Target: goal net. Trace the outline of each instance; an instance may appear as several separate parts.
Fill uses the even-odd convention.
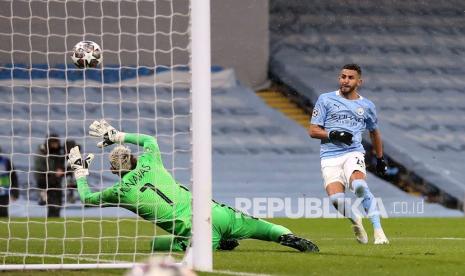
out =
[[[170,234],[126,209],[118,207],[86,207],[80,200],[75,181],[65,161],[66,152],[75,144],[80,146],[82,153],[94,153],[96,157],[91,165],[88,183],[93,192],[99,191],[116,183],[119,179],[111,173],[108,157],[110,149],[100,149],[96,147],[97,140],[88,135],[88,127],[95,120],[104,119],[124,132],[149,134],[157,139],[165,167],[177,181],[194,190],[194,203],[196,179],[193,169],[197,157],[191,155],[196,152],[195,131],[196,114],[192,103],[196,96],[192,90],[193,56],[191,49],[195,41],[191,35],[193,10],[189,0],[169,1],[115,1],[111,0],[93,1],[34,1],[13,0],[0,2],[0,119],[0,207],[4,216],[0,218],[0,269],[24,269],[128,267],[156,254],[169,254],[180,260],[185,252],[151,252],[151,242],[155,236]],[[94,41],[102,47],[103,63],[97,69],[79,69],[74,66],[70,57],[73,46],[83,40]],[[129,146],[134,154],[142,154],[142,148]],[[7,166],[11,160],[12,170]],[[194,220],[194,241],[196,236]]]

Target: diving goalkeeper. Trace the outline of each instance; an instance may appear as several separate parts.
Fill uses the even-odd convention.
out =
[[[175,181],[171,175],[164,167],[156,139],[148,135],[127,133],[118,131],[104,120],[91,123],[89,135],[103,139],[96,146],[105,147],[115,143],[118,144],[111,152],[109,156],[112,173],[120,176],[121,180],[112,186],[99,192],[91,192],[87,182],[88,168],[93,158],[91,153],[84,160],[77,146],[69,152],[68,160],[74,172],[81,201],[85,204],[103,206],[119,206],[134,212],[144,219],[152,222],[172,235],[155,236],[151,244],[152,251],[184,251],[188,247],[192,228],[191,192],[186,188]],[[310,241],[293,235],[290,230],[282,226],[249,216],[232,208],[212,201],[211,205],[212,211],[212,241],[213,249],[232,250],[239,244],[237,240],[249,238],[267,241],[273,241],[285,246],[291,247],[303,252],[319,252],[318,247]],[[123,143],[128,143],[143,146],[143,153],[137,159]]]

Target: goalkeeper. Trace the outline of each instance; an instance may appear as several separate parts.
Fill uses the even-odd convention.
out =
[[[192,225],[191,194],[189,190],[175,181],[171,175],[164,167],[156,139],[148,135],[125,133],[117,130],[103,120],[91,123],[89,135],[104,139],[96,145],[103,148],[112,144],[129,143],[142,146],[144,153],[137,158],[131,154],[130,149],[122,145],[118,145],[110,152],[111,172],[120,176],[121,180],[112,186],[99,192],[91,192],[87,182],[88,168],[94,156],[90,153],[84,160],[77,146],[71,149],[68,160],[74,171],[80,197],[84,204],[104,206],[119,206],[134,212],[144,219],[152,222],[172,235],[158,236],[154,238],[151,245],[153,251],[183,251],[188,247]],[[267,241],[273,241],[296,249],[303,252],[319,252],[318,247],[310,241],[293,235],[290,230],[282,226],[249,216],[223,204],[212,202],[212,239],[213,249],[232,250],[239,244],[237,240],[249,238]]]

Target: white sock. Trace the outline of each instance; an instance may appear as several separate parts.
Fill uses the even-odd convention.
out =
[[[330,194],[329,198],[331,202],[338,212],[348,219],[354,224],[356,224],[356,222],[357,216],[351,211],[351,207],[345,199],[345,197],[344,193],[336,193],[331,195]]]

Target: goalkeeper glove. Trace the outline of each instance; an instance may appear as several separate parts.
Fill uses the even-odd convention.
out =
[[[123,142],[125,133],[117,130],[109,124],[103,119],[99,121],[94,121],[89,127],[89,134],[92,136],[96,137],[103,138],[103,141],[99,142],[96,146],[100,148],[108,146],[115,143],[115,142],[119,143]]]
[[[83,160],[78,146],[76,146],[71,149],[69,154],[68,157],[68,162],[71,168],[73,169],[75,178],[76,179],[86,176],[89,174],[88,169],[95,155],[91,154],[90,154]]]
[[[387,164],[384,158],[385,157],[380,157],[382,158],[377,158],[376,171],[376,172],[378,175],[383,176],[386,174],[387,168]]]
[[[338,142],[350,145],[352,144],[352,140],[353,136],[350,132],[344,131],[340,131],[334,130],[329,132],[329,138],[331,142]]]

